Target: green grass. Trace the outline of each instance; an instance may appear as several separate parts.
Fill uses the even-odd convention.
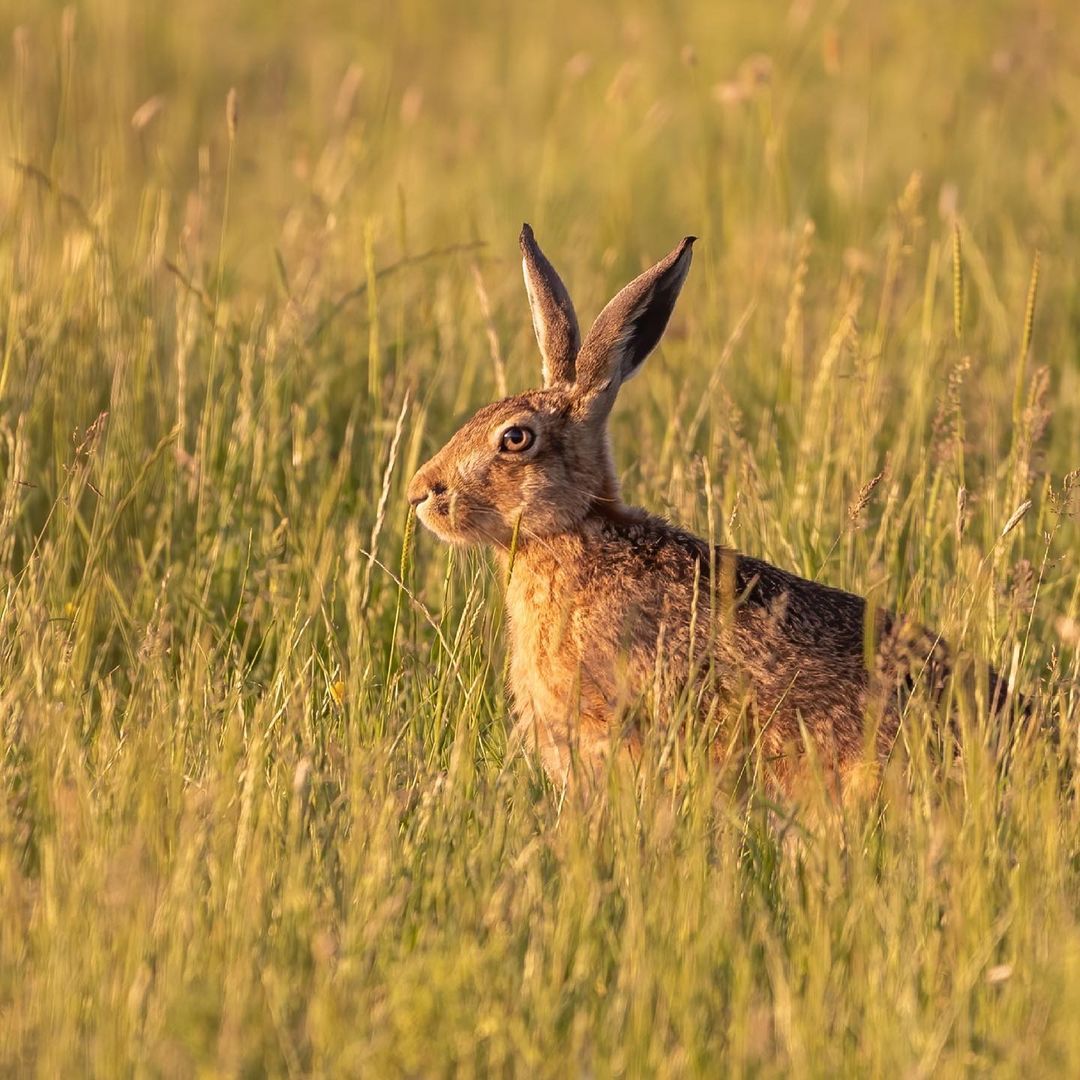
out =
[[[1080,19],[1071,0],[970,6],[933,3],[605,5],[556,0],[549,4],[84,0],[73,16],[56,3],[1,3],[0,128],[0,1072],[52,1075],[909,1075],[1080,1074],[1080,806],[1074,780],[1080,700],[1080,489],[1065,491],[1080,458]],[[756,789],[734,800],[693,756],[678,783],[613,781],[604,798],[560,802],[528,758],[507,752],[499,578],[485,558],[407,535],[405,487],[413,469],[473,408],[539,377],[514,238],[529,219],[588,320],[617,287],[689,232],[700,236],[692,272],[664,346],[620,400],[612,426],[628,497],[751,553],[917,615],[1008,673],[1060,724],[1061,740],[1031,739],[1003,781],[973,720],[963,760],[935,765],[923,750],[921,706],[871,808],[772,815]],[[231,138],[224,103],[236,86],[239,123]]]

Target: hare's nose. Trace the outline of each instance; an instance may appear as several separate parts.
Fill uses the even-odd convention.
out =
[[[418,473],[413,478],[408,488],[407,497],[409,504],[414,508],[419,506],[430,496],[437,496],[445,493],[447,489],[445,485],[439,482],[430,482],[422,473]]]

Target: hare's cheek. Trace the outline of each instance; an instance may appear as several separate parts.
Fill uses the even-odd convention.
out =
[[[551,492],[546,478],[542,475],[533,470],[528,470],[521,475],[514,478],[515,482],[507,495],[507,503],[515,505],[521,510],[527,510],[534,515],[543,510],[550,501]]]
[[[472,493],[482,491],[488,479],[489,463],[486,456],[474,454],[462,460],[457,467],[459,486],[462,491]]]

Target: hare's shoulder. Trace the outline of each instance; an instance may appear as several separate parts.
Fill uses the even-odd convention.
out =
[[[592,549],[597,569],[627,573],[641,580],[656,578],[682,582],[691,582],[708,574],[710,564],[709,547],[705,541],[657,516],[634,509],[616,515],[598,517],[596,527],[598,542]]]

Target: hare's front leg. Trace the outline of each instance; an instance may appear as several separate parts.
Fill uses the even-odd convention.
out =
[[[564,716],[554,719],[546,717],[529,702],[517,705],[517,719],[511,737],[512,749],[520,745],[539,758],[545,772],[553,784],[560,789],[572,786],[588,789],[602,783],[615,758],[618,765],[632,765],[640,758],[641,744],[636,729],[628,733],[619,732],[614,717],[576,717]]]
[[[569,779],[572,758],[569,735],[566,725],[552,725],[541,718],[530,700],[516,702],[517,719],[511,734],[510,745],[511,751],[521,747],[528,753],[538,756],[545,772],[554,785],[564,787]]]

